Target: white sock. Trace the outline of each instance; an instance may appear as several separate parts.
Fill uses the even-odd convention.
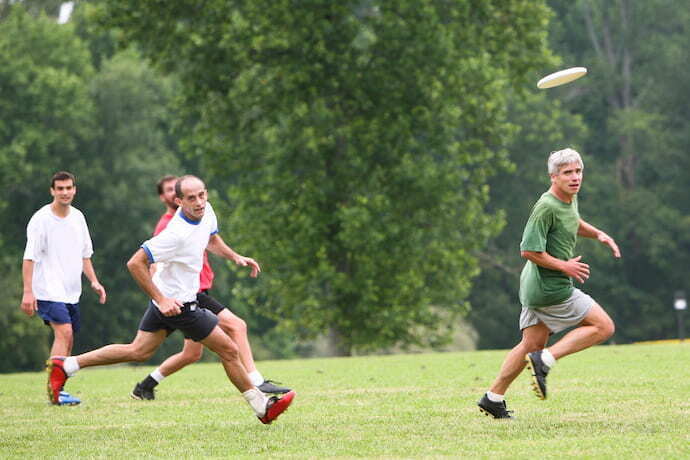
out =
[[[541,354],[541,358],[544,364],[549,367],[550,370],[555,364],[556,360],[553,356],[548,349],[544,349]]]
[[[242,393],[243,396],[250,406],[254,411],[257,416],[262,417],[266,414],[266,405],[268,401],[267,396],[256,388],[253,388]]]
[[[257,370],[256,370],[249,373],[248,372],[249,379],[250,377],[251,382],[254,386],[258,386],[262,384],[265,380],[261,373]]]
[[[487,391],[486,394],[488,399],[493,402],[500,402],[504,401],[504,395],[497,394],[489,391]]]
[[[160,368],[158,368],[154,370],[150,375],[155,381],[159,383],[166,377],[160,372]]]
[[[63,368],[68,377],[72,377],[80,368],[76,357],[71,356],[64,359]]]

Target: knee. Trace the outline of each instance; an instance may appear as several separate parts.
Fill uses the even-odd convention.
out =
[[[193,350],[184,350],[182,354],[182,359],[185,363],[185,365],[191,364],[196,362],[200,360],[203,354],[203,347],[198,347]]]
[[[545,345],[545,341],[541,340],[537,340],[533,338],[523,338],[519,345],[524,353],[530,353],[536,351],[542,350]]]
[[[130,349],[130,357],[132,361],[139,362],[143,362],[149,360],[152,356],[154,354],[155,350],[144,348],[134,345]]]
[[[608,319],[598,326],[599,333],[602,341],[606,340],[613,336],[615,332],[615,325],[611,319],[607,318]]]
[[[219,325],[228,336],[234,337],[247,336],[247,326],[245,321],[238,317],[233,317],[235,318],[221,320]]]
[[[55,338],[65,343],[71,344],[73,340],[73,330],[70,328],[61,328],[55,330]]]

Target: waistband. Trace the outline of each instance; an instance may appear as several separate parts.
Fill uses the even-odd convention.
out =
[[[198,302],[196,301],[191,301],[189,302],[183,303],[182,307],[180,309],[182,312],[187,311],[194,311],[196,310],[198,306]]]

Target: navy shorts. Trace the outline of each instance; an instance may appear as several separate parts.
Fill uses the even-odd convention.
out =
[[[37,300],[38,314],[43,320],[46,325],[49,325],[50,323],[63,324],[71,323],[73,332],[79,332],[80,328],[80,316],[79,305],[78,303],[72,304],[60,302],[47,301]]]
[[[168,335],[174,331],[179,329],[184,335],[184,337],[198,342],[206,338],[218,324],[218,319],[215,314],[203,308],[200,308],[197,302],[193,302],[185,303],[181,309],[183,313],[173,316],[164,316],[151,301],[140,322],[138,329],[147,332],[156,332],[163,329],[167,331]]]
[[[226,307],[217,300],[208,294],[207,289],[197,293],[197,301],[200,307],[204,308],[208,310],[217,315]]]

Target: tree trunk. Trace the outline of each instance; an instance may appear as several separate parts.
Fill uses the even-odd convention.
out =
[[[345,340],[343,335],[336,327],[330,327],[328,335],[328,343],[329,347],[328,352],[330,356],[351,356],[352,352],[350,344]]]

